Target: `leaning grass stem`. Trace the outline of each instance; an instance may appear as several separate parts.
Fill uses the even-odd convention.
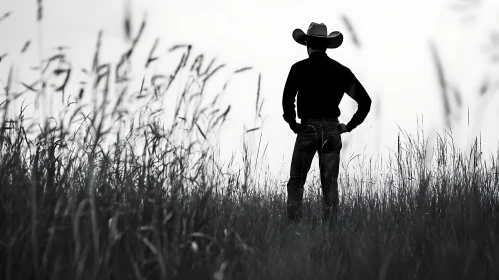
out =
[[[32,253],[32,264],[34,272],[36,279],[38,279],[39,267],[39,243],[37,227],[38,220],[37,219],[37,191],[36,178],[30,185],[30,199],[31,221],[31,231]]]

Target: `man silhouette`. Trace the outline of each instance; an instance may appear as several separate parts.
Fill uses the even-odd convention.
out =
[[[294,40],[301,45],[306,45],[309,57],[292,65],[284,88],[282,104],[284,113],[283,117],[293,131],[297,135],[293,153],[290,171],[290,178],[287,185],[287,214],[289,219],[298,220],[302,217],[301,206],[303,195],[303,187],[315,153],[319,153],[320,176],[324,202],[324,219],[330,219],[332,214],[336,216],[339,201],[337,180],[339,171],[340,151],[342,147],[341,134],[345,132],[350,132],[363,122],[370,110],[371,104],[371,99],[361,84],[350,70],[333,59],[329,58],[325,52],[327,48],[337,48],[342,44],[343,36],[340,32],[335,31],[327,35],[327,25],[311,22],[306,35],[301,29],[295,29],[293,33]],[[339,123],[338,119],[340,115],[339,104],[345,92],[358,103],[358,109],[348,124]],[[295,100],[297,95],[297,114],[302,123],[296,123]]]

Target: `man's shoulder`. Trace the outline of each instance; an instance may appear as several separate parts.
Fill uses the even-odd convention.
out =
[[[349,71],[351,70],[349,68],[338,61],[334,59],[329,57],[329,60],[338,67],[342,69],[342,70]]]
[[[294,63],[292,66],[292,68],[296,68],[301,67],[307,63],[305,62],[309,59],[308,58],[304,58],[306,59],[303,59]]]

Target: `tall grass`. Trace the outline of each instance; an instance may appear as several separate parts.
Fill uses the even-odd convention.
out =
[[[128,90],[126,75],[117,77],[114,87],[122,90],[114,102],[110,97],[110,64],[100,65],[97,47],[94,61],[92,87],[97,96],[89,113],[84,111],[85,105],[76,99],[77,109],[62,114],[58,123],[50,119],[42,120],[39,125],[27,124],[23,107],[15,120],[6,118],[10,98],[17,95],[7,89],[7,100],[1,104],[4,116],[0,133],[0,278],[5,279],[435,279],[497,279],[499,275],[498,216],[499,154],[485,161],[477,143],[471,157],[458,151],[445,136],[438,140],[434,163],[429,169],[425,163],[427,142],[417,136],[406,135],[399,140],[399,149],[388,163],[387,172],[379,176],[367,165],[362,176],[340,175],[341,195],[338,219],[324,223],[320,217],[321,196],[314,184],[305,192],[304,219],[300,224],[289,223],[285,214],[285,188],[270,180],[264,188],[256,187],[255,172],[251,167],[251,155],[245,154],[243,171],[235,172],[218,162],[213,147],[208,144],[223,123],[231,108],[218,108],[217,97],[207,102],[203,92],[204,86],[218,68],[208,67],[204,74],[192,65],[201,65],[203,58],[199,56],[189,68],[189,45],[174,74],[161,85],[157,84],[158,75],[143,81],[139,93]],[[188,69],[198,74],[184,84],[174,111],[174,122],[167,125],[151,107],[167,93],[179,70]],[[128,98],[148,100],[136,113],[126,112],[121,103]],[[117,65],[116,73],[127,73],[123,68],[137,42],[135,38],[132,47]],[[259,93],[255,108],[259,115],[262,106]],[[196,90],[189,90],[197,81],[203,85]],[[130,124],[125,131],[122,121]]]

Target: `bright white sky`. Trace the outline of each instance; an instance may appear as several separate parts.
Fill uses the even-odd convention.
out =
[[[482,133],[483,150],[496,149],[499,137],[496,121],[499,116],[498,63],[488,63],[491,57],[499,52],[499,1],[435,0],[411,1],[390,0],[326,1],[267,0],[242,1],[224,0],[201,1],[191,0],[172,1],[156,0],[131,1],[134,21],[132,27],[135,35],[143,15],[147,11],[147,25],[143,42],[135,56],[144,62],[155,38],[161,38],[158,50],[163,51],[175,44],[189,43],[194,46],[193,53],[204,53],[210,58],[216,55],[217,61],[228,65],[227,73],[245,66],[253,66],[253,70],[240,75],[232,81],[224,99],[232,107],[229,120],[219,140],[222,158],[228,159],[232,153],[241,151],[243,127],[252,128],[258,73],[262,73],[262,96],[265,100],[262,114],[266,117],[263,129],[253,135],[253,144],[257,144],[261,131],[263,147],[268,143],[266,158],[273,172],[283,180],[287,179],[295,137],[283,120],[281,102],[283,88],[290,66],[294,63],[307,57],[306,48],[294,42],[291,36],[293,30],[298,27],[305,31],[312,21],[327,24],[329,32],[337,30],[344,34],[345,40],[340,48],[327,51],[328,55],[351,69],[367,90],[374,102],[371,113],[363,124],[350,134],[343,134],[344,146],[342,151],[343,163],[356,154],[366,152],[367,158],[396,149],[398,127],[411,132],[416,132],[418,117],[423,116],[425,133],[437,132],[442,133],[443,117],[441,94],[429,45],[430,39],[435,42],[449,83],[460,91],[463,106],[456,113],[455,140],[464,146],[471,133]],[[37,42],[36,0],[1,0],[0,5],[0,16],[9,10],[13,14],[0,23],[0,54],[10,53],[0,64],[0,82],[5,82],[9,65],[15,61],[18,77],[30,77],[29,67],[37,64],[39,46],[44,57],[54,53],[54,48],[61,45],[69,46],[68,55],[75,68],[90,67],[98,31],[104,29],[102,58],[115,63],[127,46],[123,34],[124,0],[44,0],[44,18],[41,27],[42,43]],[[345,96],[341,105],[341,122],[347,123],[354,112],[355,103]],[[352,35],[341,18],[343,14],[349,18],[362,44],[361,50],[352,43]],[[481,99],[475,98],[484,76],[489,78],[489,88]],[[28,52],[21,56],[20,51],[26,40],[34,40]],[[470,111],[470,126],[466,121],[468,106]],[[79,83],[76,77],[72,85]]]

